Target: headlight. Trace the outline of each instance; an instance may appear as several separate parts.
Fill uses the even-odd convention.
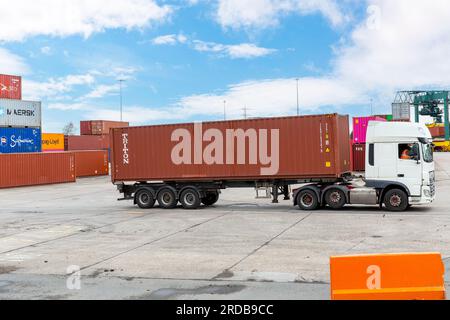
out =
[[[426,189],[424,191],[424,196],[427,197],[431,197],[431,193],[430,190]]]

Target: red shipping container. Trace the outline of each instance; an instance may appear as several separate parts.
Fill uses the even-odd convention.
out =
[[[348,116],[332,115],[257,119],[232,121],[210,122],[199,124],[180,124],[112,129],[112,182],[133,181],[196,181],[249,180],[320,178],[336,179],[351,171],[350,162],[350,144],[341,142],[349,140],[349,125]],[[208,163],[212,140],[206,137],[209,133],[217,137],[216,160]],[[237,144],[232,145],[233,134],[244,136],[245,147],[239,148]],[[182,153],[177,151],[181,143],[187,145],[182,156],[187,162],[180,162],[176,157]],[[181,141],[177,140],[179,134],[187,135],[186,140]],[[267,161],[270,154],[272,158]]]
[[[354,144],[353,147],[352,154],[353,171],[356,172],[363,172],[365,171],[366,151],[366,145],[364,144]]]
[[[429,130],[433,138],[445,137],[445,127],[443,126],[435,126],[433,127],[429,127]]]
[[[369,122],[371,121],[375,121],[386,122],[387,120],[383,118],[375,116],[371,116],[373,117],[357,117],[353,118],[353,143],[356,144],[361,144],[366,143],[366,136]]]
[[[2,75],[0,73],[0,98],[3,99],[9,99],[22,100],[22,80],[20,76]]]
[[[102,135],[109,134],[111,128],[114,128],[129,127],[129,123],[127,122],[114,121],[96,120],[93,120],[89,121],[81,121],[80,124],[80,134],[83,135]]]
[[[76,172],[76,177],[83,177],[102,176],[109,175],[108,151],[74,151],[75,156]]]
[[[5,188],[25,186],[40,185],[62,183],[75,182],[75,154],[65,152],[63,153],[35,153],[13,154],[0,154],[0,188]]]
[[[83,135],[92,135],[92,132],[91,121],[80,121],[80,134]]]
[[[68,151],[97,150],[102,150],[109,149],[110,140],[109,135],[93,135],[89,136],[65,136],[65,150]]]

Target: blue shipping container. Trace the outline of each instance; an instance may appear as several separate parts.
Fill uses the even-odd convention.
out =
[[[41,145],[42,141],[41,134],[41,130],[33,128],[0,128],[0,153],[28,153],[41,152]]]

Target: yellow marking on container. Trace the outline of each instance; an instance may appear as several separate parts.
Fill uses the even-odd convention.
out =
[[[326,162],[326,167],[329,168],[331,167],[331,162]]]
[[[326,150],[326,153],[330,153],[331,151],[328,147]]]

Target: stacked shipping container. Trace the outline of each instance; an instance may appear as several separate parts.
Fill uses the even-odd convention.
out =
[[[357,117],[353,118],[353,129],[352,150],[352,166],[354,172],[361,172],[365,170],[366,138],[368,125],[370,121],[377,121],[386,122],[391,117],[387,116]]]
[[[4,75],[0,75],[0,153],[20,153],[41,152],[41,102],[27,101],[22,101],[22,88],[21,77],[17,76]]]

